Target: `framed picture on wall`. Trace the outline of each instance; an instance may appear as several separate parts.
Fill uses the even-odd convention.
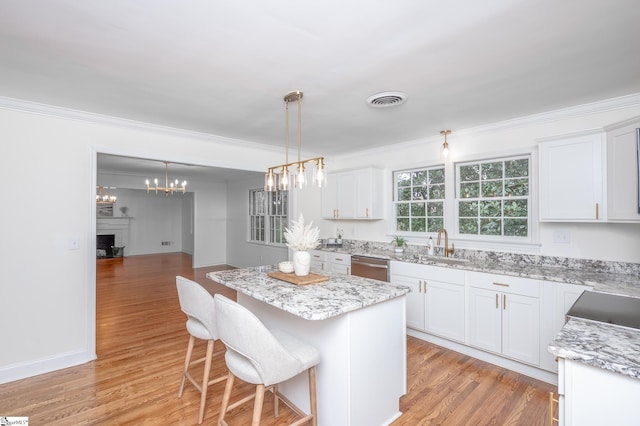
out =
[[[112,217],[113,215],[113,204],[98,204],[97,207],[97,216],[100,217]]]

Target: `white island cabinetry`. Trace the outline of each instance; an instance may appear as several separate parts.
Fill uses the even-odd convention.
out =
[[[388,425],[400,416],[400,397],[406,393],[406,356],[405,288],[361,277],[328,272],[328,280],[317,284],[298,286],[271,277],[267,274],[276,270],[268,266],[207,273],[207,277],[237,291],[237,302],[251,310],[266,326],[283,330],[316,347],[320,352],[320,363],[317,370],[318,426],[335,426]],[[290,401],[305,412],[309,412],[309,391],[307,375],[301,374],[279,385],[278,390]]]

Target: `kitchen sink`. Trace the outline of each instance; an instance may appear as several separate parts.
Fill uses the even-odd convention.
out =
[[[470,262],[470,259],[458,258],[447,257],[441,256],[422,256],[418,255],[413,258],[420,262],[428,263],[447,264],[451,265],[460,264],[466,264]]]

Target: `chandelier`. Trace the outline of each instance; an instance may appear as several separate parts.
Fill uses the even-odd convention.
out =
[[[175,178],[175,181],[169,182],[168,175],[168,162],[164,162],[165,166],[165,186],[163,187],[159,186],[159,183],[157,178],[153,180],[155,186],[151,186],[148,178],[145,182],[148,194],[151,191],[155,191],[155,193],[162,192],[166,195],[172,194],[175,192],[181,192],[184,194],[186,190],[187,181],[185,180],[180,184],[179,180]]]
[[[297,91],[293,91],[284,96],[286,117],[285,118],[286,133],[285,144],[285,164],[270,167],[265,175],[265,191],[271,191],[280,190],[287,191],[292,186],[299,188],[305,187],[307,182],[305,163],[314,163],[313,184],[319,187],[323,187],[326,183],[326,174],[324,161],[324,157],[317,157],[305,160],[300,160],[301,146],[301,100],[303,96],[303,92]],[[297,138],[298,149],[297,161],[289,162],[289,103],[297,102],[298,121]],[[291,173],[295,173],[292,178]]]
[[[101,186],[97,186],[96,203],[99,204],[114,204],[116,201],[117,196],[113,196],[108,193],[105,187]]]

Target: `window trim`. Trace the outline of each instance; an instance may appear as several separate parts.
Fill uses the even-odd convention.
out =
[[[273,193],[264,190],[264,188],[249,188],[248,195],[246,241],[248,243],[265,246],[282,247],[286,247],[285,242],[280,243],[271,241],[271,217],[282,217],[282,215],[271,215],[269,205],[271,198],[275,192]],[[265,240],[263,241],[251,239],[253,231],[252,226],[252,217],[255,216],[251,214],[252,204],[252,194],[257,192],[263,192],[264,194],[263,204],[264,214],[264,232]],[[287,197],[286,219],[287,223],[291,215],[291,200],[289,191],[287,191]]]
[[[537,151],[534,146],[528,148],[494,153],[481,157],[476,156],[465,158],[461,158],[451,164],[453,178],[453,194],[451,214],[446,223],[453,225],[450,234],[457,241],[475,244],[480,243],[484,246],[492,248],[506,248],[534,246],[540,246],[539,238],[538,201],[538,183],[539,173],[537,163]],[[476,163],[488,163],[494,161],[506,161],[525,157],[529,158],[529,203],[527,220],[529,224],[528,237],[479,235],[463,234],[459,233],[459,200],[458,196],[459,182],[459,166]]]
[[[446,160],[444,164],[445,170],[445,191],[449,196],[445,196],[445,213],[444,224],[449,234],[449,239],[455,241],[457,247],[462,249],[466,248],[502,250],[517,250],[521,252],[538,252],[541,245],[540,240],[540,231],[538,189],[539,171],[537,149],[536,144],[509,149],[485,153],[475,153]],[[458,216],[456,198],[456,164],[461,163],[479,162],[518,156],[530,156],[530,199],[531,205],[529,210],[530,234],[528,240],[506,240],[502,237],[488,239],[485,235],[472,238],[467,234],[459,234],[456,224]],[[391,201],[387,210],[391,219],[387,228],[387,236],[400,235],[405,236],[410,243],[425,244],[429,237],[435,237],[438,233],[428,232],[421,233],[411,232],[396,232],[396,216],[395,205],[396,193],[394,172],[442,166],[442,163],[434,163],[426,165],[411,164],[399,165],[391,170],[390,185]]]
[[[434,231],[428,231],[428,217],[425,210],[425,218],[427,221],[424,232],[414,231],[397,231],[397,204],[402,201],[397,199],[397,185],[396,174],[404,172],[411,173],[417,171],[427,171],[439,169],[442,169],[444,174],[444,188],[445,198],[441,199],[443,204],[443,214],[442,218],[443,222],[443,226],[445,226],[447,222],[447,217],[448,207],[446,194],[448,193],[447,174],[447,169],[446,164],[442,163],[425,166],[418,166],[407,168],[402,168],[391,171],[391,178],[392,194],[391,207],[392,213],[390,217],[392,218],[391,230],[393,231],[393,235],[400,235],[412,238],[419,238],[430,234],[435,235]],[[425,198],[425,209],[427,209],[427,204],[430,200]]]

